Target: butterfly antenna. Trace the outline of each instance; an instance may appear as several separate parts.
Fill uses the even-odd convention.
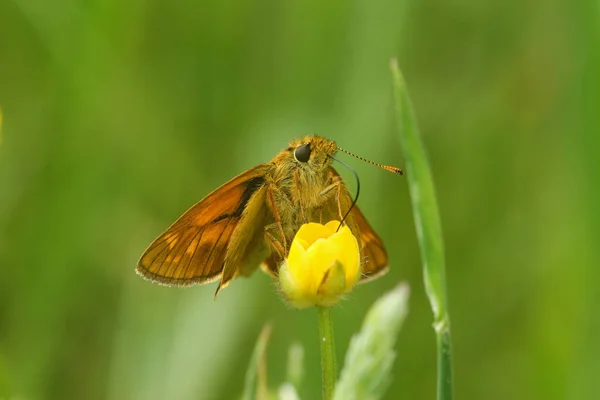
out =
[[[360,182],[359,177],[356,171],[349,165],[333,156],[329,156],[333,159],[346,167],[352,172],[356,179],[357,186],[356,193],[355,197],[350,207],[343,217],[336,231],[337,233],[342,226],[345,220],[356,204],[359,196],[360,190]]]
[[[370,164],[374,165],[378,167],[396,174],[403,175],[404,173],[402,169],[396,167],[384,165],[371,161],[355,154],[339,147],[337,147],[338,150],[361,160]],[[342,161],[336,160],[340,163]]]

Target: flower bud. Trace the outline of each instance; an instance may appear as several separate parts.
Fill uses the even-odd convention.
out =
[[[293,239],[287,259],[280,269],[279,274],[280,287],[285,297],[291,305],[297,308],[304,308],[312,306],[331,306],[338,302],[342,296],[352,290],[357,282],[360,275],[360,254],[357,240],[346,225],[338,229],[340,221],[331,221],[325,225],[317,223],[309,223],[302,225]]]

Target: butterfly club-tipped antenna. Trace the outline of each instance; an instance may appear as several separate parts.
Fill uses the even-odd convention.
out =
[[[380,164],[369,160],[355,154],[342,148],[338,147],[336,148],[340,151],[341,151],[358,159],[365,162],[396,174],[403,175],[404,173],[402,169],[396,167]]]

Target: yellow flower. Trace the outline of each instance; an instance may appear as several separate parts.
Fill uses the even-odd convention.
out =
[[[309,223],[302,225],[293,239],[287,260],[280,269],[279,274],[280,288],[287,299],[295,308],[304,308],[312,306],[331,306],[338,302],[342,296],[350,291],[355,285],[360,275],[360,254],[357,240],[347,226],[342,226],[337,233],[340,221],[331,221],[325,225],[317,223]]]

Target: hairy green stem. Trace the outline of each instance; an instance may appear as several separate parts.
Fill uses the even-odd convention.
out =
[[[322,396],[323,400],[329,400],[333,398],[336,376],[336,365],[335,346],[333,329],[333,325],[331,317],[331,309],[328,307],[317,307],[319,325],[321,356],[322,380]]]
[[[425,148],[419,133],[416,119],[405,83],[396,61],[392,60],[391,66],[393,81],[397,119],[409,186],[416,230],[422,259],[424,283],[434,316],[434,327],[437,337],[437,363],[438,383],[437,396],[438,400],[451,400],[453,396],[453,386],[450,323],[450,317],[448,311],[446,292],[444,249],[439,213],[432,176]]]

